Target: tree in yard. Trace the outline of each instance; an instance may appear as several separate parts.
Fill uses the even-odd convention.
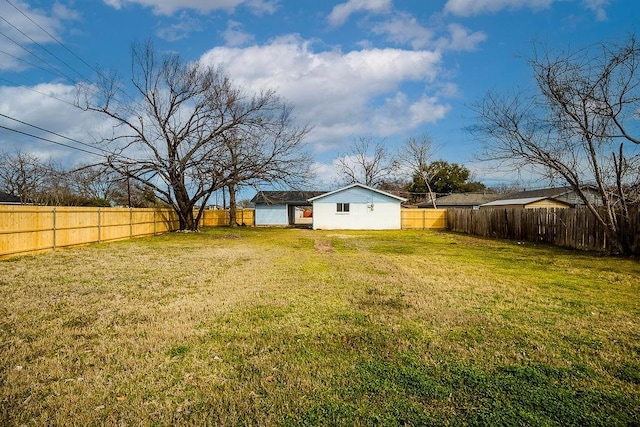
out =
[[[220,156],[226,156],[225,137],[268,134],[280,123],[281,112],[289,107],[272,91],[249,94],[235,86],[229,78],[216,68],[196,62],[187,64],[176,54],[159,55],[150,43],[132,46],[132,70],[131,83],[138,97],[134,102],[123,104],[116,99],[120,84],[115,78],[103,78],[98,87],[99,93],[97,97],[88,90],[81,103],[84,108],[104,114],[117,123],[116,133],[106,140],[114,154],[105,161],[110,167],[154,192],[161,201],[173,207],[179,217],[180,229],[196,230],[201,216],[211,194],[229,184]]]
[[[361,137],[356,139],[350,144],[348,152],[340,155],[337,161],[338,170],[348,184],[359,183],[372,187],[377,187],[384,181],[393,174],[397,168],[397,163],[385,146],[383,141],[376,142],[370,137]]]
[[[436,168],[428,169],[436,150],[433,145],[433,141],[431,137],[426,134],[420,137],[410,137],[400,148],[398,156],[398,161],[401,168],[412,178],[419,177],[426,187],[431,202],[434,208],[436,208],[436,197],[430,183],[437,170]]]
[[[536,82],[536,90],[531,94],[523,92],[510,96],[501,96],[491,92],[474,109],[478,114],[478,123],[473,129],[483,143],[483,159],[493,161],[516,168],[531,167],[541,175],[566,182],[578,195],[604,229],[613,251],[628,254],[640,252],[640,236],[633,236],[628,226],[631,220],[629,208],[634,196],[633,191],[640,183],[640,164],[638,126],[638,112],[640,108],[640,47],[633,35],[622,45],[603,44],[574,52],[553,53],[546,50],[530,59]],[[599,194],[599,203],[594,203],[582,190],[587,185],[595,185]]]
[[[13,154],[7,153],[0,153],[0,189],[9,194],[19,197],[21,203],[34,203],[38,204],[43,202],[42,198],[45,193],[45,188],[48,187],[52,176],[53,167],[50,161],[44,161],[32,154],[18,151]]]
[[[439,160],[427,164],[425,176],[431,177],[428,185],[434,193],[439,194],[475,192],[484,190],[485,186],[481,183],[477,181],[471,181],[471,173],[467,167],[453,163],[449,163],[443,160]],[[423,193],[427,192],[427,186],[424,180],[423,174],[415,173],[413,177],[413,181],[409,187],[409,191],[413,193]]]
[[[304,138],[309,133],[309,128],[305,126],[295,126],[291,108],[283,105],[281,110],[274,110],[272,115],[265,119],[260,127],[256,129],[239,129],[227,132],[222,135],[223,146],[216,160],[217,168],[221,174],[221,181],[225,182],[229,194],[230,226],[237,226],[237,203],[236,198],[238,187],[248,185],[255,186],[265,183],[295,187],[300,186],[310,178],[311,156],[305,151]]]

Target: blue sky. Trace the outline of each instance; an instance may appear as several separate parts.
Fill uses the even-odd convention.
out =
[[[479,147],[465,128],[473,123],[473,112],[468,108],[490,90],[508,92],[531,86],[530,70],[525,62],[536,42],[554,49],[577,49],[599,41],[614,42],[637,32],[640,21],[640,2],[633,0],[145,0],[74,0],[46,1],[0,0],[0,125],[73,146],[87,148],[62,136],[89,143],[111,130],[105,119],[80,112],[72,106],[77,82],[95,80],[95,69],[118,71],[125,78],[129,70],[129,48],[132,41],[153,40],[158,50],[179,52],[186,60],[201,61],[222,66],[235,82],[251,90],[274,89],[292,104],[300,121],[314,127],[307,140],[324,184],[335,180],[335,162],[352,139],[364,136],[385,141],[391,151],[408,137],[430,134],[439,148],[439,158],[468,166],[477,178],[490,184],[517,178],[499,174],[472,160]],[[17,148],[67,164],[96,161],[89,154],[0,128],[0,152]],[[58,134],[46,133],[4,115]]]

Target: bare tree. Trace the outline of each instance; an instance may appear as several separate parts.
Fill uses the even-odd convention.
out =
[[[53,168],[50,160],[44,161],[32,154],[16,150],[15,154],[5,153],[0,153],[0,188],[4,191],[20,198],[21,203],[34,203],[38,204],[43,202],[42,197],[45,192],[45,188],[49,186]]]
[[[402,169],[408,174],[411,180],[415,176],[419,176],[426,186],[433,208],[436,208],[436,196],[433,191],[430,183],[433,178],[439,171],[437,167],[432,165],[434,156],[436,150],[431,137],[425,134],[419,137],[411,137],[400,147],[398,155],[399,163]]]
[[[389,177],[390,177],[397,168],[397,164],[385,146],[383,141],[374,141],[372,137],[360,137],[351,143],[347,152],[340,155],[337,161],[338,170],[344,178],[347,183],[360,183],[372,187],[377,187]]]
[[[165,203],[173,207],[178,215],[181,229],[196,230],[201,216],[211,194],[228,184],[217,160],[223,151],[224,143],[223,136],[230,132],[258,133],[266,129],[283,107],[283,101],[272,91],[263,91],[257,94],[248,94],[236,87],[228,77],[215,68],[198,63],[186,63],[176,54],[159,55],[150,43],[132,46],[132,72],[131,83],[138,97],[136,101],[124,104],[116,100],[120,83],[115,79],[104,79],[99,86],[100,94],[97,101],[92,93],[87,93],[81,103],[84,108],[104,114],[119,124],[116,133],[107,140],[115,154],[106,160],[110,167],[149,188]],[[195,207],[198,213],[194,216]]]
[[[604,44],[574,52],[536,54],[530,61],[538,90],[530,94],[523,92],[510,96],[501,96],[491,93],[480,103],[474,107],[479,116],[479,124],[473,129],[482,139],[484,150],[482,158],[517,168],[532,166],[542,175],[563,181],[570,185],[605,230],[614,251],[627,254],[639,252],[640,236],[632,236],[629,230],[629,204],[631,200],[631,189],[637,188],[640,163],[637,130],[637,115],[640,108],[640,49],[634,36],[620,46]],[[597,203],[590,199],[583,190],[587,184],[595,186],[600,194]]]
[[[230,218],[230,226],[237,225],[236,214],[237,205],[236,197],[238,186],[256,186],[267,183],[271,185],[285,185],[291,187],[299,187],[310,178],[311,157],[306,150],[304,143],[304,137],[309,133],[309,128],[305,126],[296,126],[292,117],[290,108],[283,105],[282,109],[263,122],[263,126],[258,129],[240,129],[223,134],[223,148],[217,160],[217,169],[221,171],[229,196]]]

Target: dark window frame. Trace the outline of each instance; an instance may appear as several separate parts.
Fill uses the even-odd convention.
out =
[[[337,203],[336,206],[336,212],[341,213],[349,213],[350,211],[350,203]]]

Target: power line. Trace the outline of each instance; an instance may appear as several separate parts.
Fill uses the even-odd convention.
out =
[[[4,0],[11,6],[24,16],[31,22],[39,28],[52,39],[54,40],[61,46],[73,55],[96,73],[100,74],[100,72],[88,63],[82,58],[64,44],[58,39],[39,24],[33,19],[15,5],[9,0]]]
[[[3,78],[5,77],[0,77],[0,80],[5,81],[15,86],[16,87],[20,87],[39,94],[70,105],[76,108],[81,108],[75,104],[66,100],[59,98],[50,94],[45,93],[37,90],[31,87],[20,84],[9,79]]]
[[[76,147],[56,141],[55,141],[35,135],[22,131],[10,128],[0,125],[0,128],[3,129],[20,134],[31,137],[48,142],[68,148],[87,153],[96,156],[103,157],[103,155],[96,153],[77,147]]]
[[[23,121],[9,116],[4,114],[0,113],[0,116],[11,120],[34,128],[45,132],[50,133],[61,138],[77,143],[84,146],[101,151],[108,154],[114,154],[107,151],[99,147],[95,147],[89,144],[57,133],[29,123]]]
[[[9,0],[5,0],[6,2],[36,26],[59,45],[69,52],[92,70],[99,76],[106,79],[107,77],[102,72],[91,65],[62,42],[56,37],[39,24],[26,13],[19,8]],[[91,80],[65,62],[57,56],[41,45],[5,19],[0,16],[0,18],[6,22],[29,39],[77,74],[87,81]],[[118,92],[122,93],[127,98],[133,101],[136,101],[133,97],[120,88],[118,88]],[[78,83],[74,80],[63,74],[63,76],[75,84]],[[125,105],[127,104],[114,98],[113,101]],[[12,40],[13,42],[17,44],[23,49],[30,53],[27,49]],[[91,90],[95,95],[96,91]],[[48,63],[39,58],[43,62]],[[8,38],[4,33],[3,35]]]
[[[76,84],[78,83],[72,78],[68,76],[54,66],[37,55],[31,51],[9,36],[4,33],[5,32],[0,31],[0,34],[19,47],[40,61],[50,66],[58,72],[60,76]]]
[[[10,22],[4,17],[0,16],[0,19],[5,22],[28,39],[61,63],[73,71],[85,80],[89,80],[85,76],[67,63],[44,46],[35,40],[23,31]]]
[[[55,141],[50,140],[36,136],[20,131],[2,126],[0,127],[18,133],[20,133],[60,145],[70,148],[96,155],[101,157],[106,155],[120,158],[128,161],[135,162],[136,160],[128,157],[120,155],[102,148],[93,146],[93,145],[66,136],[32,124],[9,116],[1,113],[0,116],[25,125],[54,135],[67,140],[101,152],[104,154],[99,154],[77,147],[72,146]]]
[[[0,50],[0,53],[2,53],[17,60],[25,63],[26,64],[39,69],[55,76],[59,76],[57,74],[50,70],[33,63],[7,52],[3,50]]]

